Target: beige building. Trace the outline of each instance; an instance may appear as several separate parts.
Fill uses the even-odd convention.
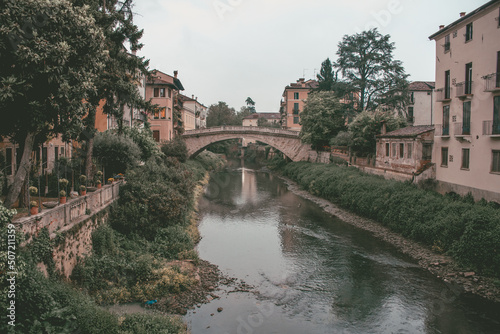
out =
[[[424,125],[429,125],[433,124],[434,102],[433,94],[435,86],[435,82],[418,81],[410,82],[409,89],[410,99],[409,104],[406,108],[407,113],[406,114],[408,123],[415,126]]]
[[[306,80],[302,78],[295,83],[291,83],[290,85],[286,86],[282,96],[280,107],[280,111],[282,122],[282,128],[297,131],[301,131],[300,118],[300,113],[303,111],[305,102],[312,90],[318,87],[318,82],[315,80]]]
[[[280,113],[276,112],[262,112],[260,113],[255,113],[251,115],[244,117],[242,121],[242,125],[245,126],[258,126],[258,123],[259,119],[263,119],[267,120],[268,123],[275,124],[279,124],[281,120],[281,118]]]
[[[446,26],[441,26],[439,30],[428,38],[436,42],[436,70],[435,115],[436,130],[434,144],[433,159],[436,163],[436,177],[441,192],[453,191],[460,194],[472,193],[475,198],[500,201],[500,47],[500,0],[488,2],[470,13],[460,13],[459,19]]]
[[[158,105],[158,108],[150,118],[151,128],[154,138],[158,142],[162,142],[172,140],[175,135],[176,128],[179,124],[174,124],[174,108],[178,106],[177,94],[184,89],[181,82],[177,77],[177,71],[174,71],[174,77],[157,70],[152,71],[152,77],[147,80],[145,95],[147,100],[154,104]]]
[[[182,117],[184,124],[184,130],[191,130],[203,128],[206,128],[207,107],[200,103],[194,95],[190,98],[186,96],[181,94],[180,96],[183,101]]]

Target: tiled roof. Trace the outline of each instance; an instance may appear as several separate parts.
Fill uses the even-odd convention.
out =
[[[260,118],[271,119],[280,119],[280,114],[275,112],[271,112],[267,113],[262,112],[260,113],[255,113],[251,115],[245,117],[242,119],[256,119]]]
[[[393,131],[383,134],[377,135],[377,137],[383,137],[381,138],[392,137],[415,137],[424,133],[434,130],[434,126],[432,125],[423,125],[419,126],[410,126]]]
[[[415,81],[413,82],[411,82],[409,86],[409,91],[430,91],[435,88],[435,82]]]
[[[285,89],[314,89],[318,87],[319,85],[317,81],[315,80],[309,80],[307,81],[303,82],[291,83],[288,87],[287,85]]]

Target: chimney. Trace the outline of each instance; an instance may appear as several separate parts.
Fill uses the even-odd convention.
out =
[[[197,101],[197,97],[195,97],[196,102]]]
[[[440,30],[444,28],[446,26],[444,25],[440,25],[439,28]]]
[[[305,80],[305,78],[301,78],[297,81],[300,82],[304,82]]]
[[[384,135],[387,133],[387,128],[386,121],[382,121],[381,124],[382,122],[381,134]]]
[[[192,96],[193,101],[195,97],[193,93]]]
[[[178,71],[176,69],[174,72],[174,76],[176,79],[178,75]]]
[[[466,14],[466,12],[460,12],[460,17],[464,17]]]

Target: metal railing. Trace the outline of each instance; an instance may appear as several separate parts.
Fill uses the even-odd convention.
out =
[[[436,97],[438,102],[447,101],[451,99],[450,91],[451,92],[450,86],[446,88],[440,88],[435,90],[436,94]]]
[[[459,97],[464,97],[468,95],[472,95],[473,94],[474,82],[472,81],[465,81],[456,84],[456,96]]]
[[[471,128],[472,124],[470,122],[468,123],[454,123],[454,135],[455,137],[460,136],[466,136],[471,135]]]
[[[485,86],[484,91],[486,92],[490,92],[500,90],[500,73],[493,73],[483,77],[484,80],[485,78]]]
[[[494,136],[500,136],[500,122],[488,121],[483,121],[483,135]]]
[[[449,126],[444,126],[440,124],[436,124],[435,127],[435,136],[438,137],[448,137],[449,135]]]

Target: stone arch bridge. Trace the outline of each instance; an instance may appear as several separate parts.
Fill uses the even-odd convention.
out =
[[[202,151],[209,145],[217,142],[232,139],[238,139],[242,138],[246,139],[255,140],[265,143],[277,149],[293,161],[303,161],[309,158],[310,145],[302,143],[299,137],[299,133],[296,131],[262,127],[242,126],[223,126],[194,130],[186,131],[182,136],[186,143],[189,156],[191,157],[195,156]]]

